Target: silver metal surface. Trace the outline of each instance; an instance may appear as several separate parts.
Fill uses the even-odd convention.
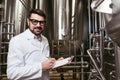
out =
[[[119,53],[120,49],[119,51],[120,43],[120,36],[119,38],[120,32],[120,22],[119,24],[120,17],[120,13],[116,13],[112,18],[110,22],[109,20],[109,22],[106,26],[106,29],[108,34],[115,43],[117,47],[116,47],[115,51],[116,50],[115,54],[116,68],[117,80],[119,80],[120,78],[119,74],[120,74],[119,70],[120,72],[120,64]]]
[[[118,0],[112,0],[113,6],[112,5],[113,10],[113,14],[118,14],[116,13],[120,12],[120,1]]]
[[[109,15],[102,12],[103,13],[98,12],[100,13],[92,11],[89,7],[88,9],[89,23],[89,49],[87,49],[91,51],[91,54],[88,52],[90,58],[93,64],[93,69],[91,68],[92,69],[91,72],[92,72],[89,76],[89,80],[94,79],[92,80],[96,79],[101,80],[107,79],[105,80],[110,80],[110,75],[107,74],[111,72],[112,71],[108,72],[110,71],[106,72],[105,70],[107,70],[108,65],[106,64],[110,64],[109,63],[114,65],[116,63],[111,63],[104,58],[110,58],[105,55],[108,55],[108,53],[112,54],[110,50],[112,50],[114,53],[114,46],[111,39],[109,37],[106,31],[105,25],[112,19],[112,15]],[[88,6],[90,6],[90,1],[88,1]],[[112,42],[112,46],[109,47],[109,46]],[[96,76],[96,71],[99,74],[97,75]],[[115,68],[116,67],[110,66],[114,68],[115,71]],[[111,62],[115,61],[115,59],[112,61]],[[114,58],[116,57],[114,56],[113,56]],[[95,0],[90,0],[93,1]],[[112,57],[111,55],[110,57]],[[95,71],[94,69],[95,67]]]
[[[66,40],[70,39],[70,33],[71,21],[70,17],[72,17],[72,15],[71,12],[72,14],[71,9],[73,8],[69,7],[73,4],[70,5],[69,2],[71,0],[65,0],[67,1],[63,0],[59,1],[61,0],[55,0],[54,3],[54,39],[57,40],[64,40],[68,39]],[[74,8],[73,9],[74,11]]]
[[[120,36],[119,38],[120,32],[120,22],[119,24],[120,17],[120,13],[119,13],[115,15],[114,15],[111,20],[112,21],[108,21],[110,22],[106,25],[107,32],[108,34],[115,43],[117,43],[118,46],[120,46]]]
[[[120,22],[119,24],[120,16],[120,5],[119,7],[120,1],[118,0],[112,0],[113,6],[112,5],[113,9],[113,15],[111,21],[109,21],[109,22],[106,26],[107,32],[108,34],[115,43],[116,44],[115,47],[115,56],[116,70],[115,70],[117,75],[116,76],[116,80],[120,80],[120,74],[119,76],[120,72],[120,57],[119,59],[120,47],[119,49],[120,45],[120,40],[119,35],[120,31],[119,33],[120,27]]]

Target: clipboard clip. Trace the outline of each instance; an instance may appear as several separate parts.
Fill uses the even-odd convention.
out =
[[[70,62],[73,60],[74,56],[70,56],[68,60]]]

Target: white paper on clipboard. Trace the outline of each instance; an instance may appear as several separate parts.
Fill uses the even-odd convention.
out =
[[[55,68],[68,64],[73,60],[74,56],[70,56],[72,57],[68,57],[64,59],[56,61],[54,64],[53,68]]]

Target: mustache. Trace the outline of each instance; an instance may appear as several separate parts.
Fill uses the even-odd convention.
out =
[[[33,29],[38,29],[42,30],[42,27],[36,27]]]

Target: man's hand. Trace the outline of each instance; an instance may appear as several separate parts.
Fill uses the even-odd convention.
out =
[[[43,70],[47,70],[52,69],[54,62],[55,64],[56,59],[54,58],[48,58],[48,60],[44,61],[42,64],[42,68]]]

